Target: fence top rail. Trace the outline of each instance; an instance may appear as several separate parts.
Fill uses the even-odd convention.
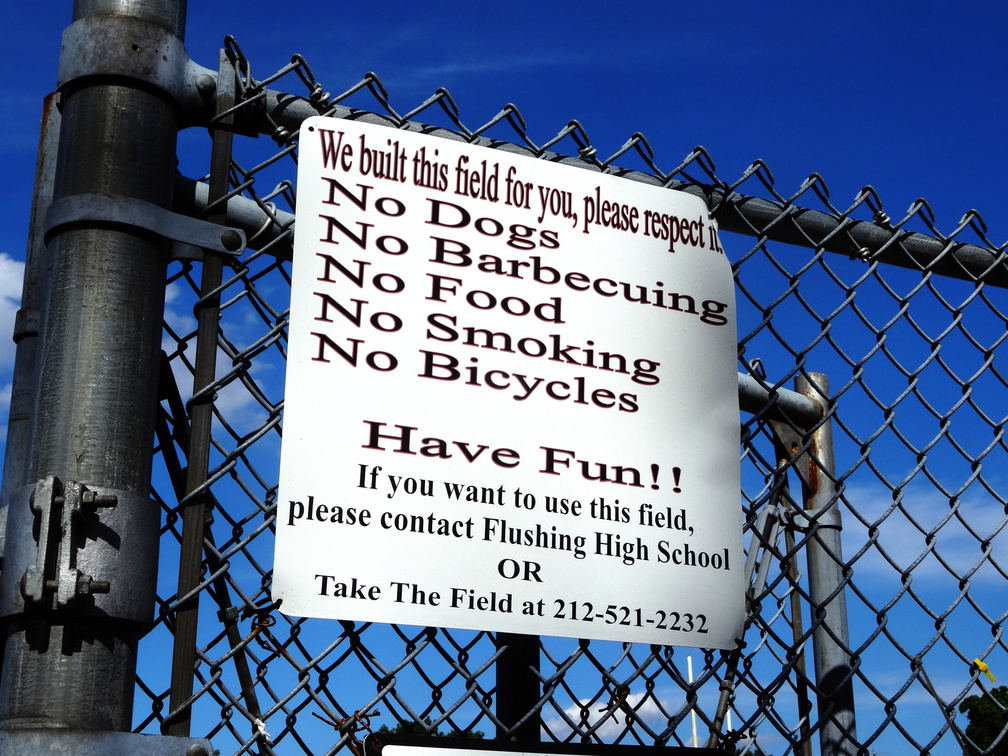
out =
[[[703,199],[722,230],[759,239],[824,250],[862,260],[867,264],[883,263],[954,278],[1008,288],[1008,245],[994,247],[955,241],[953,236],[979,220],[968,213],[951,236],[932,235],[906,230],[899,227],[916,215],[923,217],[925,203],[917,203],[905,220],[896,226],[879,210],[874,221],[858,220],[848,214],[873,192],[867,188],[851,210],[830,212],[799,207],[787,201],[776,201],[739,193],[723,182],[705,183],[678,180],[656,168],[654,173],[618,168],[608,162],[628,150],[624,149],[605,162],[598,160],[591,145],[584,145],[581,156],[562,155],[547,150],[557,139],[540,148],[494,140],[473,132],[465,133],[408,120],[410,113],[399,122],[394,117],[322,102],[268,89],[255,96],[258,104],[240,119],[241,126],[253,132],[268,135],[281,143],[292,143],[304,120],[319,115],[356,120],[519,153],[588,170],[610,173],[624,178],[685,192]],[[264,233],[265,214],[257,216],[235,203],[235,214],[257,228],[260,242],[275,240],[287,228],[287,223],[268,223]],[[290,256],[290,242],[273,247],[273,255]],[[572,122],[570,132],[577,132],[577,122]]]
[[[780,420],[791,423],[798,429],[809,430],[816,426],[823,418],[823,408],[819,403],[805,394],[782,387],[775,388],[749,375],[739,372],[738,377],[738,391],[741,411],[756,415],[765,420]]]

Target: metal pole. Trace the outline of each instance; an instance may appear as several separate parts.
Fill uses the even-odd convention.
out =
[[[44,215],[52,199],[59,134],[60,115],[56,105],[56,93],[46,96],[43,109],[33,199],[33,209],[30,225],[20,308],[17,314],[13,336],[16,346],[2,484],[3,498],[0,508],[0,558],[2,558],[8,499],[12,492],[30,483],[28,475],[31,409],[34,403],[36,379],[36,355],[38,343],[40,310],[46,262],[46,250],[44,240]]]
[[[220,289],[223,278],[223,262],[220,256],[207,254],[203,260],[200,299],[195,309],[198,324],[189,441],[187,452],[186,492],[181,502],[183,526],[177,595],[180,599],[196,590],[201,581],[204,539],[207,533],[208,493],[206,487],[210,454],[214,401],[212,386],[215,380],[220,312]],[[176,616],[169,717],[166,734],[187,737],[190,733],[191,708],[189,701],[192,694],[195,669],[199,595],[179,601]],[[228,192],[233,134],[230,128],[234,118],[227,118],[212,127],[213,142],[210,184],[210,221],[222,223],[226,220],[225,196]],[[217,100],[218,118],[233,106],[235,97],[235,71],[225,52],[220,50]]]
[[[158,508],[149,498],[167,246],[161,237],[129,223],[90,222],[85,218],[50,230],[48,279],[39,346],[37,404],[31,426],[28,480],[40,483],[11,493],[0,608],[3,623],[4,661],[0,682],[0,728],[9,731],[37,729],[127,731],[131,728],[138,639],[152,618],[157,562]],[[136,200],[170,208],[179,110],[167,94],[124,75],[73,76],[61,84],[62,123],[53,198],[78,208],[84,195]],[[97,59],[104,55],[135,56],[136,71],[158,69],[164,54],[157,41],[183,35],[185,0],[77,0],[71,31],[90,39],[95,31],[105,31],[89,50]],[[73,60],[61,59],[61,73],[92,63],[81,59],[78,48]]]
[[[803,476],[806,513],[809,524],[809,538],[806,545],[813,630],[813,642],[820,729],[820,751],[823,756],[853,756],[857,753],[853,685],[853,672],[849,643],[844,571],[840,532],[841,518],[835,483],[836,478],[832,426],[829,414],[829,386],[827,376],[819,372],[795,379],[795,389],[822,405],[825,419],[812,431],[807,458],[807,476]]]
[[[499,632],[496,637],[497,647],[502,651],[496,663],[497,684],[496,689],[496,712],[499,723],[497,727],[497,739],[523,743],[540,743],[540,718],[537,707],[541,697],[541,686],[539,677],[540,661],[540,636]]]

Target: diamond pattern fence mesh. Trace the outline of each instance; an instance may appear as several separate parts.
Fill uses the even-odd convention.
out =
[[[835,205],[824,180],[815,174],[791,192],[776,186],[769,167],[758,161],[737,178],[725,179],[701,147],[678,160],[654,155],[644,135],[635,134],[610,157],[604,157],[576,121],[544,144],[535,144],[518,108],[508,104],[486,125],[464,124],[450,94],[442,89],[405,114],[395,111],[380,80],[371,73],[341,94],[326,91],[300,56],[274,75],[257,81],[235,41],[228,40],[228,57],[237,72],[233,106],[211,124],[216,158],[228,135],[230,162],[182,165],[177,193],[189,212],[240,218],[250,235],[243,255],[223,262],[219,285],[198,259],[173,262],[168,281],[154,495],[163,511],[157,624],[143,642],[137,684],[136,731],[161,732],[188,718],[193,736],[209,736],[222,754],[326,754],[358,749],[368,731],[414,724],[417,731],[505,737],[530,723],[542,741],[666,745],[717,744],[745,753],[812,754],[833,715],[818,694],[847,689],[853,699],[857,730],[844,753],[980,753],[992,743],[968,741],[963,702],[996,701],[983,664],[1004,668],[1007,454],[1003,433],[1008,402],[1004,247],[992,243],[978,214],[942,224],[921,199],[904,214],[891,214],[869,186],[848,204]],[[272,607],[270,589],[282,413],[299,124],[308,116],[321,115],[370,121],[511,150],[703,196],[718,222],[737,285],[739,373],[743,396],[739,446],[748,592],[744,642],[733,652],[554,638],[539,638],[534,694],[516,720],[504,721],[499,713],[509,641],[492,633],[289,618]],[[810,588],[808,551],[841,524],[839,548],[828,547],[846,604],[845,681],[827,691],[816,674],[812,640],[823,622],[823,599]],[[816,454],[809,431],[829,425],[836,471],[828,482],[830,521],[808,515],[803,463]],[[809,420],[786,407],[796,385],[826,386],[826,417]],[[192,690],[173,697],[167,648],[184,678],[194,671]],[[205,480],[187,468],[201,444],[209,462]],[[201,345],[216,366],[193,388]],[[196,581],[178,583],[175,566],[195,560]],[[200,335],[200,314],[209,313],[210,330]],[[203,427],[195,419],[200,410],[213,418]]]

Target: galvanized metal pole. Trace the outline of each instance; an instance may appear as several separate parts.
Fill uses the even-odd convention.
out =
[[[61,130],[53,198],[74,221],[50,228],[48,284],[39,345],[37,405],[31,425],[28,479],[41,483],[11,492],[0,604],[5,652],[0,683],[0,728],[5,730],[128,731],[131,727],[138,639],[152,619],[156,573],[159,511],[149,496],[168,242],[126,213],[121,220],[94,219],[95,198],[103,198],[110,215],[132,201],[170,208],[180,110],[168,94],[126,72],[149,76],[163,69],[167,50],[180,48],[186,0],[77,0],[61,63]],[[115,61],[99,76],[105,58]]]
[[[803,476],[805,504],[810,536],[806,545],[813,630],[813,642],[820,729],[820,753],[824,756],[853,756],[857,753],[853,685],[853,669],[849,643],[845,577],[841,541],[841,518],[835,483],[836,478],[832,426],[828,413],[829,397],[828,377],[820,373],[809,373],[807,377],[799,377],[795,383],[796,391],[808,396],[822,406],[825,419],[814,428],[808,453],[807,476]]]
[[[56,105],[56,93],[45,97],[39,143],[33,199],[33,210],[30,223],[20,308],[16,317],[13,337],[16,347],[4,461],[2,490],[3,498],[0,508],[0,559],[2,559],[8,500],[12,492],[33,482],[28,478],[30,422],[35,395],[36,375],[36,355],[38,343],[40,310],[46,265],[46,250],[44,240],[44,216],[52,198],[59,136],[60,115]]]

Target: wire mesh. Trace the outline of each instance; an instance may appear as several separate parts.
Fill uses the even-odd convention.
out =
[[[638,133],[605,160],[574,120],[543,145],[534,142],[519,110],[509,103],[486,125],[466,126],[451,95],[443,89],[403,115],[394,110],[380,80],[371,73],[339,95],[325,91],[302,58],[258,81],[236,43],[228,41],[239,75],[229,199],[253,203],[263,221],[241,259],[227,260],[219,298],[217,379],[204,395],[191,396],[197,332],[193,311],[206,304],[196,259],[174,263],[168,281],[155,495],[164,512],[157,624],[142,646],[137,691],[137,731],[165,731],[184,709],[196,735],[210,737],[220,753],[332,754],[347,746],[354,754],[367,731],[408,725],[422,732],[490,737],[513,726],[496,715],[498,644],[492,633],[288,618],[271,605],[270,587],[280,439],[299,119],[313,114],[366,119],[504,147],[704,195],[722,226],[722,243],[733,262],[737,288],[739,369],[774,392],[815,371],[829,375],[843,550],[857,734],[852,753],[990,753],[959,707],[996,699],[983,665],[1003,666],[1006,494],[1005,408],[1008,398],[1003,247],[994,246],[976,213],[942,233],[923,199],[894,221],[869,186],[846,208],[835,207],[823,178],[814,175],[786,197],[759,160],[734,181],[720,179],[702,147],[667,169]],[[797,469],[773,424],[769,406],[741,417],[742,502],[749,581],[745,643],[733,652],[542,638],[538,700],[528,712],[544,741],[687,745],[699,739],[747,753],[811,754],[822,726],[810,641],[822,615],[811,598],[804,552],[816,533],[803,512]],[[195,682],[191,699],[171,705],[168,655],[179,605],[174,571],[181,549],[181,512],[196,493],[209,495],[200,586]],[[208,483],[198,492],[185,493],[190,409],[212,393],[214,415]],[[181,172],[200,177],[208,167],[182,155]],[[814,216],[826,221],[815,233],[799,221]],[[272,140],[242,138],[243,130],[267,132]],[[868,247],[854,225],[882,240]],[[937,251],[922,258],[908,238]]]

